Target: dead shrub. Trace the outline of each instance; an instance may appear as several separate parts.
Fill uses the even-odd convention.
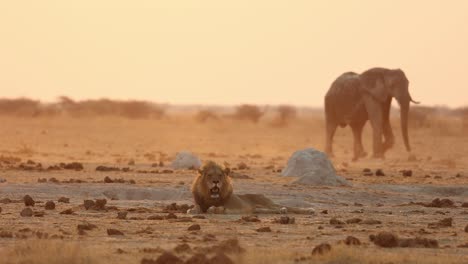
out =
[[[215,121],[219,120],[219,116],[213,111],[204,109],[206,110],[201,110],[195,115],[195,119],[197,122],[204,123],[211,120]]]
[[[246,120],[251,121],[254,123],[258,123],[260,119],[264,114],[264,111],[261,111],[259,107],[255,105],[251,105],[246,104],[236,107],[235,112],[233,117],[239,120]]]
[[[272,120],[272,125],[278,127],[283,127],[289,125],[291,121],[292,121],[297,118],[297,110],[295,107],[287,105],[281,105],[276,109],[277,115],[273,121]]]

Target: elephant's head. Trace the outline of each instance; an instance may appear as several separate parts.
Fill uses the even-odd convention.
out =
[[[383,104],[392,98],[396,99],[400,106],[401,123],[402,135],[407,151],[411,151],[408,135],[408,118],[410,103],[411,102],[418,104],[420,102],[417,102],[412,99],[408,89],[409,82],[405,74],[402,70],[398,69],[393,70],[381,68],[373,68],[361,74],[361,80],[364,90],[377,100]]]

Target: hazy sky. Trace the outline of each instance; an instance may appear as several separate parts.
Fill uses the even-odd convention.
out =
[[[404,69],[410,81],[410,88],[413,98],[427,104],[439,104],[453,106],[468,105],[468,1],[410,1],[406,0],[390,1],[363,0],[359,1],[276,1],[270,0],[224,1],[216,0],[182,1],[56,0],[0,1],[0,97],[13,97],[24,96],[50,101],[63,94],[77,99],[90,98],[141,99],[161,102],[227,104],[247,103],[274,104],[282,103],[321,107],[324,94],[333,80],[341,73],[350,70],[359,72],[374,66]]]

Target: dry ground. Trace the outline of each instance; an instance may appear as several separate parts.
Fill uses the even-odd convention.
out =
[[[210,259],[220,248],[237,263],[468,263],[468,232],[463,231],[468,224],[468,208],[462,206],[468,199],[468,137],[449,128],[410,130],[415,159],[410,162],[402,144],[399,129],[395,126],[396,144],[383,160],[366,159],[351,163],[352,143],[349,129],[338,130],[335,143],[336,157],[333,161],[339,174],[351,181],[353,187],[321,187],[292,185],[290,178],[281,178],[278,170],[282,169],[293,152],[308,147],[323,148],[323,120],[319,117],[303,117],[286,127],[273,127],[267,122],[253,123],[224,119],[200,124],[187,115],[173,115],[161,120],[130,120],[122,118],[20,118],[0,117],[0,155],[4,157],[0,169],[0,178],[7,181],[0,184],[0,199],[9,198],[11,203],[0,203],[0,263],[139,263],[144,258],[156,260],[165,250],[185,260],[197,253],[205,253]],[[272,222],[278,215],[258,215],[259,222],[240,221],[242,215],[207,215],[201,220],[176,211],[177,219],[156,219],[168,216],[165,206],[174,202],[178,204],[192,204],[189,188],[196,171],[187,170],[165,172],[176,153],[182,150],[190,150],[205,160],[211,159],[235,167],[242,161],[250,167],[236,172],[252,179],[234,179],[235,190],[240,193],[262,193],[279,203],[315,207],[316,215],[295,215],[295,224],[284,225]],[[384,248],[376,246],[368,237],[383,231],[393,232],[402,238],[418,237],[438,240],[438,248]],[[35,201],[34,212],[46,212],[43,217],[21,217],[20,213],[25,207],[22,199],[28,193]],[[83,199],[107,198],[107,210],[84,210]],[[61,163],[80,162],[85,166],[81,171],[61,169],[51,171],[45,168]],[[454,202],[454,207],[441,208],[423,206],[436,198],[448,198]],[[322,256],[311,256],[312,249],[322,243],[330,243],[332,251]],[[95,171],[98,165],[129,168],[128,172],[109,172]],[[329,223],[332,218],[344,221],[354,218],[381,221],[372,223]],[[385,176],[363,176],[363,168],[384,170]],[[348,235],[360,239],[360,246],[347,246],[342,242]],[[453,218],[452,226],[445,227],[430,225],[446,218]],[[76,225],[90,223],[98,227],[79,233]],[[105,176],[124,179],[127,183],[104,183]],[[370,129],[366,128],[364,139],[366,150],[370,150]],[[124,236],[109,236],[106,231],[111,228],[122,231]],[[55,210],[44,210],[46,201],[55,201]],[[187,231],[192,224],[200,224],[200,231]],[[412,170],[412,176],[404,177],[399,170]],[[126,219],[117,219],[117,213],[128,211]],[[44,178],[54,178],[59,182],[37,182]],[[256,232],[260,227],[270,227],[271,232]],[[60,197],[70,198],[69,203],[58,203]],[[73,214],[59,214],[66,209],[72,209]],[[41,163],[43,169],[27,169]],[[237,239],[244,253],[232,239]],[[7,157],[16,157],[22,160],[8,160]],[[35,163],[23,166],[29,159]],[[164,166],[151,166],[162,161]]]

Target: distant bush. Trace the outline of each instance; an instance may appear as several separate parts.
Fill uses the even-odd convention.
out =
[[[274,126],[282,127],[286,126],[293,120],[297,118],[297,110],[295,107],[287,105],[281,105],[276,109],[277,113],[277,115],[273,121],[272,124]]]
[[[260,110],[259,106],[245,104],[237,107],[236,106],[235,112],[233,117],[240,120],[248,120],[257,123],[264,114],[264,112]]]
[[[200,110],[195,116],[195,120],[201,123],[204,123],[211,120],[219,120],[219,119],[218,115],[211,110]]]
[[[165,108],[156,104],[144,101],[120,101],[105,99],[93,100],[75,101],[68,97],[63,96],[55,103],[44,104],[38,101],[23,98],[19,99],[0,99],[0,114],[4,115],[23,116],[35,117],[40,116],[52,116],[62,114],[66,114],[75,117],[104,116],[119,116],[133,119],[162,118],[165,114]]]
[[[429,128],[431,125],[431,117],[432,117],[436,114],[437,110],[437,109],[433,107],[421,106],[412,106],[410,109],[408,122],[409,120],[409,126],[410,126],[414,128]]]

